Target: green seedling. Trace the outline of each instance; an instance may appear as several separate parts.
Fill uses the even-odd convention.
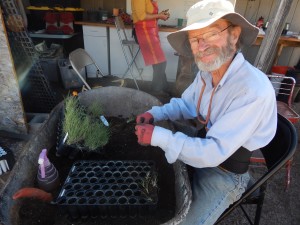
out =
[[[130,123],[135,121],[135,117],[133,116],[131,117],[129,117],[126,122],[126,123]]]
[[[65,111],[63,125],[63,132],[64,134],[68,133],[68,137],[66,141],[67,145],[74,145],[80,148],[84,147],[86,149],[92,151],[104,146],[108,142],[109,138],[109,131],[107,127],[100,121],[99,116],[102,112],[102,108],[99,103],[95,102],[87,108],[85,108],[79,104],[78,98],[72,96],[68,96],[65,100]]]
[[[158,188],[157,181],[158,183],[158,178],[157,173],[153,171],[152,174],[149,170],[146,175],[144,179],[140,182],[141,191],[143,194],[147,199],[149,201],[153,202],[154,200],[152,196],[157,190]]]

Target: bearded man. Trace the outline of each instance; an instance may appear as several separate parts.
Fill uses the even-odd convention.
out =
[[[250,157],[252,152],[268,144],[276,133],[277,118],[276,97],[272,86],[266,75],[246,61],[239,49],[243,46],[250,45],[255,41],[259,30],[252,25],[242,16],[234,11],[235,1],[223,0],[203,0],[192,6],[187,13],[187,26],[180,30],[169,35],[168,40],[174,49],[181,55],[189,56],[192,54],[200,71],[191,85],[185,90],[180,98],[172,98],[170,102],[162,106],[156,106],[144,113],[137,116],[136,134],[140,144],[160,147],[165,153],[166,160],[170,163],[180,160],[193,168],[192,191],[192,202],[188,213],[182,223],[187,225],[214,224],[221,214],[234,202],[238,200],[247,187],[249,180],[248,170]],[[186,120],[196,118],[204,126],[194,135],[179,132],[174,133],[170,130],[155,125],[152,123],[161,120]]]

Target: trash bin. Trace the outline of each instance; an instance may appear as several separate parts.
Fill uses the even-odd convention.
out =
[[[60,59],[58,62],[58,64],[60,71],[62,82],[65,89],[80,88],[84,85],[83,81],[80,78],[76,73],[72,67],[70,63],[69,59]],[[81,76],[86,80],[86,75],[85,70],[82,70],[81,72]]]
[[[63,58],[64,57],[63,52],[63,48],[61,45],[52,43],[48,48],[45,42],[46,41],[44,41],[34,47],[39,57],[39,61],[42,68],[43,72],[47,79],[51,82],[59,82],[60,80],[59,75],[58,60]]]

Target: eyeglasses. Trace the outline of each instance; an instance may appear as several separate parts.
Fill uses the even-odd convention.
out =
[[[202,40],[206,43],[212,42],[218,40],[220,38],[220,34],[224,31],[228,29],[228,28],[232,26],[232,24],[228,26],[227,27],[220,31],[211,31],[195,37],[191,38],[189,38],[189,41],[191,45],[196,43],[199,44],[199,41]]]

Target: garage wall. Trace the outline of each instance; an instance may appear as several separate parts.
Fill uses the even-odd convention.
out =
[[[236,0],[236,11],[242,15],[253,24],[255,24],[259,17],[262,16],[264,17],[265,21],[271,21],[272,14],[276,11],[276,1],[280,0]],[[164,22],[160,21],[161,24],[176,25],[177,23],[177,18],[185,18],[186,12],[194,3],[198,2],[198,0],[159,0],[158,2],[160,10],[169,9],[171,15],[169,20]],[[286,17],[286,22],[290,23],[290,31],[300,32],[300,0],[294,0],[287,18]],[[288,47],[283,50],[278,62],[278,65],[287,65],[292,66],[296,65],[300,57],[300,48],[294,48]],[[253,63],[258,52],[259,46],[253,46],[250,48],[244,49],[244,53],[247,59],[252,63]],[[131,1],[127,0],[126,4],[127,12],[131,15]]]

